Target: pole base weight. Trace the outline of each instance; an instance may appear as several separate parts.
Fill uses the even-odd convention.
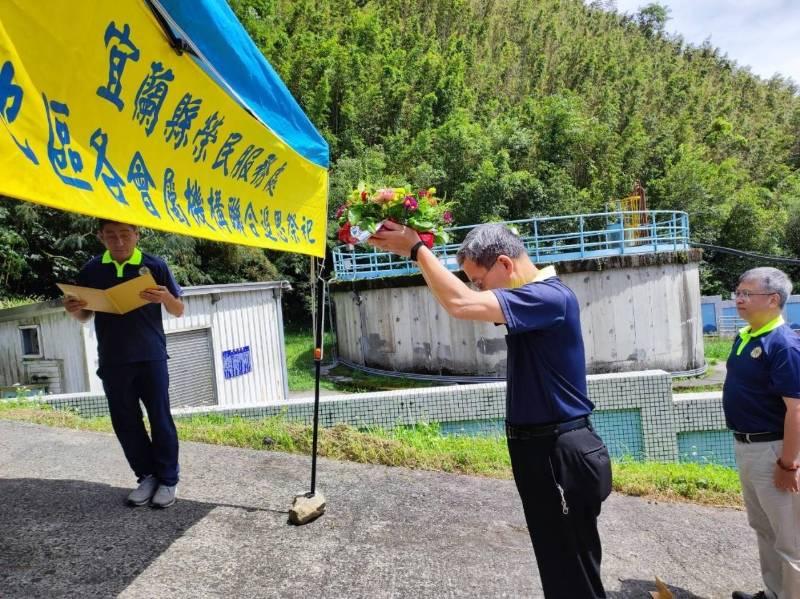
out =
[[[323,514],[325,510],[326,504],[324,496],[317,491],[314,495],[304,494],[296,496],[289,512],[289,521],[293,524],[302,525],[312,521]]]

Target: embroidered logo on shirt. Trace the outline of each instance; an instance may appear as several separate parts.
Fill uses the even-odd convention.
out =
[[[145,275],[150,273],[150,269],[148,267],[144,266],[142,266],[138,271],[139,275]]]
[[[759,358],[761,356],[762,352],[762,348],[760,347],[755,347],[750,353],[751,357],[755,359]]]

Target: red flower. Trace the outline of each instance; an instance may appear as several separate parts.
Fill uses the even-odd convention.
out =
[[[368,198],[369,197],[367,192],[366,191],[362,191],[360,195],[361,198],[363,202],[367,202]]]
[[[345,222],[341,227],[338,232],[338,238],[342,243],[349,244],[357,244],[358,240],[350,233],[351,224],[349,222]]]
[[[430,249],[434,246],[434,234],[430,232],[419,232],[419,236],[424,245]]]
[[[339,219],[344,213],[346,209],[346,205],[342,204],[337,210],[336,214],[336,218]]]

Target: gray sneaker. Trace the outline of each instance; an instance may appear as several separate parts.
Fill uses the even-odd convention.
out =
[[[166,508],[172,506],[176,501],[176,493],[177,487],[176,485],[170,486],[159,484],[157,489],[150,502],[150,506],[154,508]]]
[[[151,475],[149,475],[142,479],[137,488],[130,493],[127,498],[127,503],[132,506],[143,506],[148,504],[156,491],[158,484],[158,479]]]

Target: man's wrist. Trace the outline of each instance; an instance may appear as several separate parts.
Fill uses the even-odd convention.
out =
[[[782,470],[789,472],[794,472],[800,469],[800,465],[799,465],[794,462],[788,464],[783,461],[781,457],[779,457],[776,462],[777,466]]]

